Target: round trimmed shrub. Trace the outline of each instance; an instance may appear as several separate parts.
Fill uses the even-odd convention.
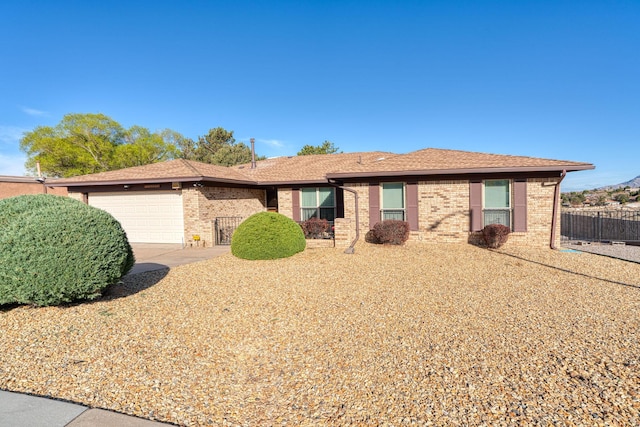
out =
[[[383,220],[383,221],[376,223],[371,230],[366,233],[365,240],[368,243],[381,244],[402,245],[408,240],[410,233],[410,226],[408,222],[399,220]]]
[[[270,212],[262,212],[253,215],[242,222],[234,232],[231,242],[231,251],[234,256],[250,260],[263,260],[289,257],[304,250],[306,246],[305,236],[299,224],[282,214]]]
[[[68,197],[41,194],[21,196],[0,200],[0,300],[0,304],[31,304],[39,306],[57,305],[78,300],[93,299],[99,296],[106,287],[114,283],[131,270],[135,261],[131,247],[119,222],[108,213]]]
[[[500,224],[491,224],[486,226],[481,230],[483,238],[488,248],[496,249],[499,248],[507,242],[510,232],[510,228],[504,225]]]

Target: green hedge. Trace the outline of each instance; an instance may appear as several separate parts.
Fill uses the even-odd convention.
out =
[[[305,236],[300,226],[296,222],[281,214],[269,212],[262,212],[251,216],[241,223],[232,236],[231,247],[232,254],[240,258],[252,260],[258,260],[275,259],[288,257],[304,250],[306,246]]]
[[[120,224],[110,214],[67,197],[47,195],[27,195],[0,200],[0,298],[0,304],[32,304],[40,306],[55,305],[72,301],[97,298],[106,287],[116,282],[132,268],[135,260],[125,233]]]

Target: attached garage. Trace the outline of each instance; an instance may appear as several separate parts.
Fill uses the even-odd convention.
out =
[[[133,243],[183,243],[184,227],[182,195],[180,189],[169,191],[153,191],[107,192],[88,193],[88,204],[106,211],[113,215],[121,224],[127,234],[129,241]]]

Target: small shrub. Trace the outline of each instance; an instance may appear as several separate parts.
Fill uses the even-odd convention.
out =
[[[409,223],[405,221],[395,220],[384,220],[375,224],[372,230],[369,231],[365,236],[365,241],[371,243],[400,245],[407,241],[409,237],[410,229]]]
[[[330,227],[330,223],[325,219],[320,219],[313,217],[301,223],[301,225],[305,238],[316,239],[324,238],[329,231]]]
[[[0,221],[3,231],[0,235],[0,304],[31,304],[40,306],[57,305],[71,301],[97,298],[106,287],[116,282],[132,268],[135,260],[125,233],[118,221],[106,212],[67,197],[48,195],[27,195],[0,200]]]
[[[482,235],[485,242],[489,248],[495,249],[499,248],[507,242],[508,236],[510,232],[510,228],[504,225],[500,224],[491,224],[486,226],[482,230]]]
[[[231,245],[231,251],[234,256],[245,259],[254,260],[262,260],[283,258],[291,256],[304,250],[306,246],[306,240],[301,227],[296,222],[281,214],[270,212],[261,212],[251,216],[241,223],[232,236]]]
[[[374,230],[369,230],[365,235],[365,242],[375,244],[381,244],[381,243],[378,238],[377,235]]]

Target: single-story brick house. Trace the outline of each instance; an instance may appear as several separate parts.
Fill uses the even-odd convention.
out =
[[[566,173],[595,168],[589,163],[429,148],[405,154],[369,152],[272,158],[239,166],[224,167],[181,159],[120,170],[62,179],[52,185],[67,186],[70,196],[111,212],[123,225],[131,242],[168,242],[189,244],[197,235],[206,246],[216,241],[215,225],[230,217],[245,218],[254,213],[268,210],[280,212],[298,222],[314,216],[334,221],[336,246],[349,246],[358,233],[361,238],[377,222],[383,219],[403,219],[411,225],[411,241],[438,242],[471,242],[486,224],[499,222],[512,228],[511,241],[533,245],[554,245],[559,236],[558,227],[559,185]]]
[[[67,195],[67,189],[63,186],[51,187],[46,180],[28,176],[4,176],[0,175],[0,199],[29,194],[41,194],[46,193],[58,195]]]

